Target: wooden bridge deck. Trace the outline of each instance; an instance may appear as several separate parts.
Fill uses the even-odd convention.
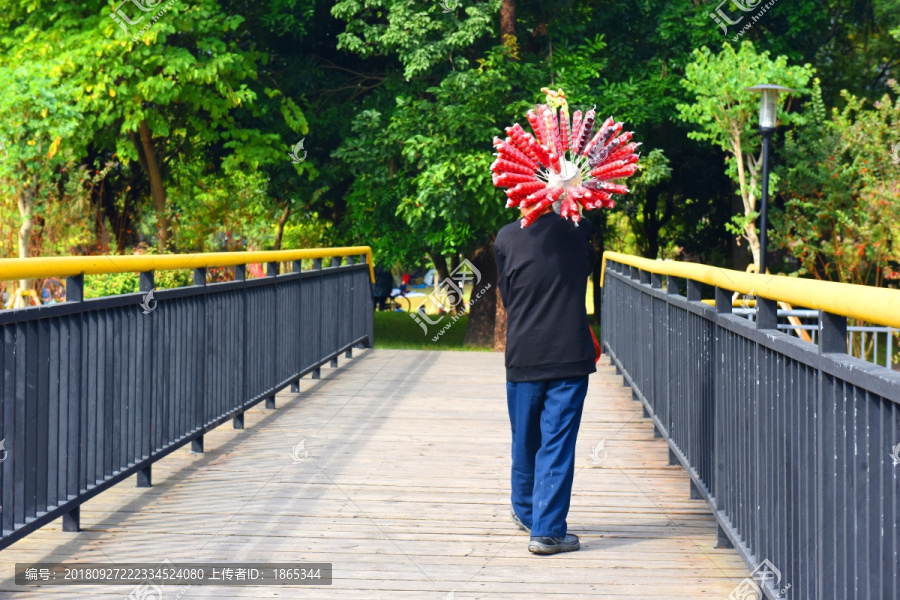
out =
[[[63,533],[56,522],[0,552],[0,599],[125,599],[134,586],[17,588],[11,575],[15,562],[222,562],[320,561],[334,563],[334,584],[326,587],[190,587],[180,598],[517,599],[534,597],[592,599],[725,598],[748,573],[735,551],[714,549],[715,523],[704,501],[689,499],[688,478],[681,468],[667,466],[667,450],[614,370],[601,361],[600,372],[592,376],[579,440],[570,530],[582,537],[582,551],[549,557],[531,556],[526,549],[528,538],[510,523],[508,511],[509,427],[506,413],[502,355],[490,353],[382,351],[360,351],[337,370],[322,369],[322,381],[301,380],[301,394],[280,393],[275,411],[257,408],[247,413],[244,431],[222,427],[206,435],[204,455],[181,449],[154,465],[154,488],[137,489],[133,478],[87,502],[81,509],[83,533]],[[295,463],[290,450],[303,440],[306,459]],[[593,459],[591,450],[603,440],[604,448]],[[165,600],[177,597],[167,586]]]

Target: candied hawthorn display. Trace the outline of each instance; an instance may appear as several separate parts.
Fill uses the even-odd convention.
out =
[[[499,188],[506,188],[507,207],[534,208],[521,222],[522,228],[530,225],[548,207],[559,201],[559,215],[578,224],[582,210],[612,208],[616,205],[611,195],[628,193],[628,188],[615,180],[621,181],[633,175],[639,168],[639,154],[634,153],[641,144],[631,141],[634,132],[622,132],[623,124],[610,117],[596,128],[596,112],[593,107],[585,112],[575,110],[570,121],[567,102],[562,89],[554,91],[542,87],[548,103],[537,105],[525,115],[533,133],[529,133],[518,123],[505,129],[506,139],[495,138],[496,159],[491,166],[493,185]]]

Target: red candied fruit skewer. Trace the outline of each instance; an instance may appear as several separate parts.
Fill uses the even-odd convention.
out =
[[[611,180],[624,178],[633,176],[637,169],[637,164],[629,164],[605,173],[601,178],[604,180]]]
[[[579,134],[576,154],[584,154],[584,150],[588,143],[588,139],[592,133],[596,112],[592,107],[585,115],[581,130]]]
[[[493,144],[500,154],[501,158],[524,165],[533,169],[537,168],[537,163],[530,158],[524,153],[519,150],[512,145],[503,141],[498,138],[494,138]]]
[[[608,157],[608,160],[617,160],[621,158],[626,155],[633,154],[638,147],[643,144],[635,142],[632,142],[620,147]]]
[[[631,139],[633,132],[626,132],[611,141],[602,148],[596,152],[590,160],[590,165],[593,167],[604,164],[610,154],[616,150],[619,146],[626,143]]]
[[[572,125],[570,135],[570,150],[574,156],[577,152],[577,148],[578,136],[579,136],[582,123],[582,113],[580,110],[576,110],[573,115]]]
[[[511,143],[535,162],[539,163],[540,159],[533,146],[529,141],[534,139],[531,135],[526,133],[519,123],[514,126],[505,130]]]
[[[527,175],[516,173],[494,173],[491,177],[495,187],[511,187],[520,183],[533,182],[540,181],[533,175]]]
[[[535,138],[539,144],[546,144],[542,123],[542,119],[540,119],[534,110],[530,110],[526,113],[526,117],[533,130]]]
[[[520,222],[522,228],[526,227],[535,221],[540,216],[543,211],[559,198],[563,191],[563,188],[548,188],[550,191],[535,207],[529,214],[522,218]]]
[[[498,172],[502,173],[507,172],[518,173],[528,175],[532,175],[535,171],[523,165],[499,158],[492,163],[490,170],[493,172]]]
[[[584,152],[584,155],[590,158],[595,149],[604,147],[610,139],[621,131],[623,124],[621,123],[615,123],[611,116],[604,124],[588,145]]]

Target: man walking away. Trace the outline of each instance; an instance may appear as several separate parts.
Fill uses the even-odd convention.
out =
[[[500,292],[508,313],[506,354],[507,398],[512,433],[511,512],[514,523],[531,534],[528,550],[536,554],[552,554],[580,549],[579,537],[567,533],[567,519],[574,473],[574,450],[590,373],[596,372],[595,353],[585,307],[587,279],[596,260],[596,254],[590,241],[590,222],[582,220],[579,227],[548,210],[525,229],[517,221],[501,229],[494,244]],[[530,209],[521,209],[523,217]]]

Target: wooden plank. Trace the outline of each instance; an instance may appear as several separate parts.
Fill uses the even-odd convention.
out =
[[[321,561],[334,563],[335,579],[331,587],[192,587],[182,597],[237,598],[448,598],[518,598],[542,595],[555,600],[574,598],[725,598],[748,572],[735,551],[715,549],[715,521],[703,501],[689,499],[688,478],[681,468],[667,466],[667,449],[611,367],[601,365],[591,380],[577,449],[576,472],[569,527],[583,539],[581,552],[540,558],[527,553],[528,537],[509,523],[509,426],[506,410],[503,358],[501,354],[397,351],[362,351],[336,369],[323,368],[321,380],[301,379],[300,393],[279,393],[276,411],[247,410],[244,431],[224,426],[205,435],[205,454],[178,451],[154,466],[154,488],[136,488],[130,479],[82,506],[82,533],[66,534],[54,523],[0,552],[0,598],[53,599],[125,598],[133,588],[122,586],[20,588],[11,577],[14,562],[134,562]],[[592,451],[602,441],[602,453]]]

